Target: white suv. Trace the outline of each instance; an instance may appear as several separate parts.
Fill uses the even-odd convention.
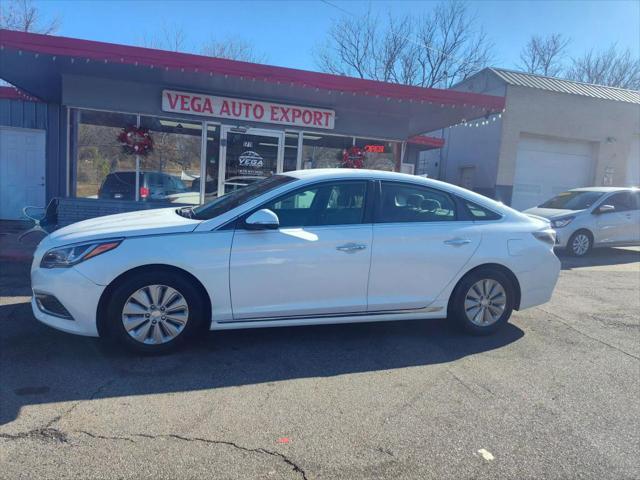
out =
[[[557,233],[556,246],[560,248],[566,248],[572,255],[580,257],[586,255],[594,247],[631,246],[640,245],[640,191],[636,188],[608,187],[586,187],[571,190],[561,193],[537,207],[526,210],[524,213],[549,219]]]

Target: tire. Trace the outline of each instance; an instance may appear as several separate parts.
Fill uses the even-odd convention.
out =
[[[508,322],[513,310],[515,299],[515,288],[510,278],[499,270],[491,268],[483,268],[471,272],[462,278],[456,287],[449,303],[448,316],[453,320],[466,332],[473,335],[489,335],[500,329]]]
[[[585,230],[578,230],[571,235],[567,244],[566,251],[571,255],[575,257],[583,257],[589,254],[593,246],[593,237],[589,231]]]
[[[148,270],[126,279],[114,289],[107,307],[107,326],[112,337],[127,348],[136,352],[152,354],[172,351],[186,343],[203,323],[205,308],[201,294],[190,279],[177,273],[160,270]]]

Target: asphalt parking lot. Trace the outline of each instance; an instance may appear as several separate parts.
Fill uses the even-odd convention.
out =
[[[28,267],[23,263],[0,263],[0,478],[148,478],[331,479],[408,478],[430,479],[538,478],[640,479],[640,248],[602,250],[583,260],[563,259],[563,271],[551,303],[515,314],[509,327],[494,337],[470,338],[449,328],[444,320],[275,329],[212,333],[178,355],[139,358],[98,340],[66,335],[38,323],[30,313]]]

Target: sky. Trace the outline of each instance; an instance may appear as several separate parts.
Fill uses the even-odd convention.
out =
[[[152,37],[165,27],[179,26],[184,30],[190,49],[198,51],[198,46],[210,39],[241,38],[251,43],[268,64],[311,70],[318,70],[314,53],[326,38],[333,20],[346,15],[363,16],[369,8],[382,19],[390,11],[418,16],[436,5],[431,1],[382,1],[300,0],[296,1],[160,0],[34,0],[45,17],[59,17],[61,24],[58,35],[139,46],[145,37]],[[636,56],[640,55],[640,0],[580,1],[521,1],[471,0],[468,4],[494,45],[494,67],[517,68],[519,61],[519,52],[532,34],[544,35],[558,32],[571,39],[567,56],[577,56],[590,49],[604,48],[614,42],[623,49],[629,48]]]

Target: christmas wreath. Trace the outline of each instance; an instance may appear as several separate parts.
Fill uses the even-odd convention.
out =
[[[125,153],[130,154],[146,155],[153,150],[153,142],[148,129],[134,126],[127,126],[121,130],[118,136],[118,140],[121,144]]]
[[[362,148],[355,146],[344,150],[343,153],[342,163],[341,168],[353,168],[360,169],[364,167],[365,152]]]

